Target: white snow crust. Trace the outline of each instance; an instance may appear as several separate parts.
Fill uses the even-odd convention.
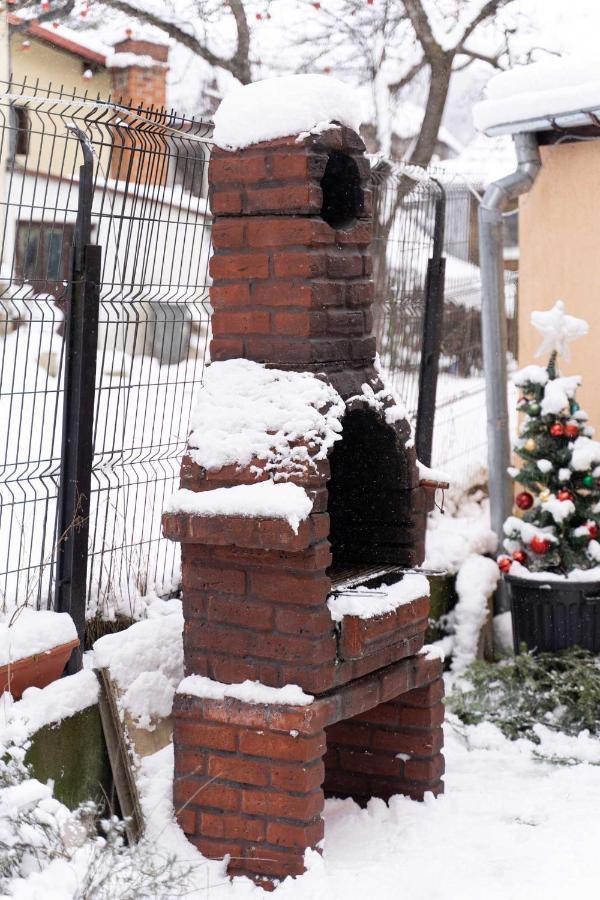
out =
[[[29,607],[23,607],[6,616],[5,621],[0,622],[0,666],[17,660],[48,651],[55,647],[78,638],[74,622],[68,613],[58,613],[47,610],[36,610]]]
[[[209,471],[215,471],[227,465],[247,466],[258,459],[266,461],[266,469],[276,474],[278,470],[303,471],[312,465],[311,459],[324,459],[335,441],[341,437],[341,420],[345,412],[345,403],[334,389],[311,374],[268,369],[257,363],[242,359],[212,363],[205,371],[204,382],[197,394],[191,418],[190,455],[195,462]],[[308,447],[296,443],[308,442]]]
[[[358,132],[362,118],[360,105],[356,92],[350,87],[335,78],[317,74],[303,74],[270,78],[234,88],[222,101],[214,116],[214,140],[217,146],[231,150],[240,149],[263,141],[310,132],[317,127],[322,131],[324,123],[338,123],[349,127]]]
[[[554,468],[553,463],[549,460],[545,459],[541,459],[537,461],[537,467],[543,474],[547,474],[549,472]]]
[[[563,114],[577,113],[582,110],[598,110],[600,106],[600,73],[597,57],[551,57],[528,65],[515,67],[490,79],[485,90],[485,98],[473,107],[474,126],[482,132],[498,126],[514,124],[513,131],[519,131],[518,123]]]
[[[526,366],[514,373],[513,378],[515,385],[522,386],[529,382],[541,385],[545,385],[548,381],[549,376],[546,368],[535,364]]]
[[[540,528],[530,523],[525,522],[521,519],[515,516],[509,516],[504,523],[504,532],[507,536],[514,532],[518,532],[522,540],[525,544],[529,544],[534,537],[537,537],[548,541],[552,543],[556,543],[557,539],[548,528]]]
[[[398,607],[421,597],[430,595],[430,586],[426,576],[419,574],[409,574],[404,575],[401,580],[391,585],[383,585],[377,588],[361,588],[349,589],[341,593],[329,597],[327,603],[333,621],[339,622],[346,616],[356,616],[362,619],[368,619],[396,611]]]
[[[417,460],[417,466],[421,480],[445,483],[449,483],[451,480],[450,476],[442,470],[429,467]]]
[[[542,509],[550,513],[555,522],[560,524],[575,513],[575,506],[572,500],[559,500],[555,495],[551,494],[547,500],[541,502]]]
[[[307,706],[313,702],[314,697],[304,692],[298,685],[290,684],[277,688],[267,686],[257,681],[246,680],[242,683],[232,684],[222,683],[201,675],[190,675],[182,680],[177,689],[177,693],[210,699],[220,700],[231,698],[254,704]]]
[[[267,480],[249,485],[239,485],[200,492],[195,492],[188,489],[180,489],[171,495],[165,506],[165,513],[186,513],[192,515],[205,516],[220,515],[225,516],[266,517],[286,520],[297,534],[300,522],[306,519],[312,510],[312,501],[304,489],[293,483]]]
[[[513,560],[510,570],[510,574],[521,578],[534,580],[543,582],[558,581],[583,582],[600,581],[600,566],[596,566],[584,570],[576,568],[570,571],[565,575],[544,571],[535,572]],[[589,541],[591,544],[596,542]]]
[[[73,675],[62,678],[41,689],[36,687],[27,688],[19,701],[13,701],[10,694],[5,693],[0,700],[0,745],[21,742],[27,739],[44,726],[57,723],[97,703],[99,694],[99,683],[94,673],[88,669],[84,669]]]
[[[544,389],[544,395],[541,402],[541,411],[542,415],[559,415],[563,410],[569,406],[569,401],[575,394],[577,389],[581,383],[581,377],[576,375],[574,376],[560,376],[547,382]]]
[[[571,460],[570,464],[572,469],[579,471],[586,471],[596,464],[600,463],[600,442],[592,440],[589,437],[580,435],[573,443]]]
[[[476,658],[480,634],[488,616],[488,601],[495,590],[499,579],[499,568],[493,559],[473,554],[463,563],[456,578],[456,589],[458,596],[458,601],[454,609],[453,623],[455,632],[452,651],[453,655],[451,667],[453,672],[463,672]]]

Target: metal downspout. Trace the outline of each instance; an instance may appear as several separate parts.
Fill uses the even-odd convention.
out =
[[[501,542],[503,533],[503,523],[512,510],[512,495],[510,478],[507,473],[511,456],[507,394],[507,347],[504,281],[502,213],[510,202],[531,188],[541,167],[541,162],[537,140],[534,134],[527,133],[513,135],[517,159],[517,169],[509,175],[489,185],[479,208],[479,245],[482,288],[482,334],[483,358],[486,390],[488,461],[491,526]],[[506,593],[500,591],[497,600],[498,612],[508,608]]]

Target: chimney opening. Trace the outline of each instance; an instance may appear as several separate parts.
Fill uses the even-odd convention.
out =
[[[339,151],[335,151],[329,154],[325,170],[321,182],[323,197],[321,216],[331,227],[342,228],[351,225],[357,217],[363,206],[363,193],[360,174],[357,164],[353,158]]]
[[[333,560],[329,573],[333,577],[350,566],[397,563],[394,533],[398,508],[402,506],[400,491],[407,489],[405,470],[406,461],[396,443],[394,431],[377,417],[371,410],[354,410],[347,413],[343,420],[342,440],[336,442],[330,457],[331,478],[328,484],[328,510],[330,517],[330,541]]]

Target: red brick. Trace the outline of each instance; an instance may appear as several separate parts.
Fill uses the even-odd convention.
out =
[[[331,617],[327,609],[310,609],[280,608],[275,610],[274,628],[280,632],[299,635],[306,634],[316,635],[329,632],[332,627]]]
[[[241,254],[229,253],[228,254],[212,255],[209,266],[210,274],[214,279],[231,280],[254,278],[267,278],[269,274],[269,256],[261,253],[245,253]]]
[[[352,720],[345,720],[335,724],[326,729],[326,738],[328,747],[332,744],[336,745],[351,746],[358,747],[362,749],[366,749],[370,747],[373,735],[378,734],[377,730],[370,725],[366,724],[358,723]]]
[[[335,241],[339,244],[347,244],[351,243],[361,245],[369,245],[372,239],[372,227],[370,223],[359,222],[347,229],[337,230],[335,234]]]
[[[242,845],[229,841],[220,841],[202,836],[196,836],[189,839],[207,859],[222,859],[227,855],[238,858],[242,856],[243,852]]]
[[[292,851],[276,850],[272,847],[259,845],[245,849],[244,859],[239,861],[241,870],[275,877],[296,876],[302,874],[305,870],[302,851]]]
[[[352,308],[360,306],[366,306],[372,303],[374,298],[374,286],[372,282],[355,282],[345,286],[345,300],[348,307]]]
[[[208,759],[208,774],[222,781],[231,781],[240,784],[246,784],[260,786],[267,786],[270,780],[271,768],[268,762],[258,762],[254,760],[245,760],[238,756],[219,756],[211,755]]]
[[[412,690],[402,695],[398,700],[403,706],[420,707],[428,707],[433,706],[439,702],[444,697],[444,684],[442,679],[440,678],[423,687]]]
[[[196,566],[188,565],[184,574],[184,588],[223,593],[244,595],[246,587],[246,577],[245,572],[229,568],[214,568],[203,565]]]
[[[269,822],[267,825],[267,841],[274,844],[293,848],[304,849],[308,847],[314,847],[324,837],[324,823],[321,818],[312,823],[307,825],[293,825],[288,823],[278,822]]]
[[[180,724],[177,730],[177,738],[182,744],[227,751],[235,751],[237,747],[238,729],[231,727],[201,722],[186,722]]]
[[[300,184],[298,185],[287,185],[283,187],[275,187],[247,190],[245,202],[245,210],[249,213],[287,212],[291,213],[302,212],[307,213],[320,211],[322,203],[322,193],[321,189],[311,185]],[[213,213],[216,212],[213,206]]]
[[[407,778],[416,781],[437,781],[444,774],[444,757],[439,753],[431,759],[412,759],[405,762],[404,770]]]
[[[212,328],[214,336],[237,334],[269,334],[271,329],[269,312],[260,311],[243,311],[241,312],[219,312],[214,315],[212,321]]]
[[[323,222],[317,219],[293,217],[275,217],[270,219],[262,217],[249,219],[247,229],[249,246],[259,248],[265,247],[314,246],[333,242],[334,234],[330,227]]]
[[[440,751],[443,744],[443,733],[441,727],[431,729],[424,729],[420,731],[388,731],[380,729],[372,731],[372,745],[373,749],[397,753],[405,753],[423,756],[432,755]]]
[[[311,359],[311,344],[304,340],[298,340],[287,338],[280,339],[276,337],[266,338],[250,337],[246,340],[245,349],[247,358],[260,362],[266,362],[273,364],[281,363],[288,365],[309,363]]]
[[[347,278],[360,276],[363,272],[363,258],[361,254],[356,253],[330,254],[327,257],[327,266],[326,264],[327,275],[332,278]]]
[[[309,278],[321,276],[325,274],[326,270],[326,258],[321,252],[315,251],[310,252],[306,251],[290,252],[278,251],[273,254],[274,273],[276,277],[288,278],[292,277]]]
[[[322,813],[324,804],[323,791],[316,791],[306,794],[292,794],[275,791],[258,791],[244,790],[242,797],[242,812],[252,815],[262,815],[274,818],[282,818],[309,821]]]
[[[310,157],[305,153],[283,153],[279,152],[272,155],[271,168],[273,177],[277,179],[306,179],[309,174],[309,167]]]
[[[246,223],[244,219],[224,218],[218,218],[213,225],[211,235],[213,246],[217,249],[236,249],[243,248],[246,242],[245,233],[246,227]]]
[[[431,707],[423,708],[400,707],[398,710],[399,715],[398,718],[399,725],[406,727],[415,727],[419,728],[428,727],[434,727],[442,725],[444,720],[444,707],[441,702]]]
[[[325,737],[323,731],[313,737],[305,737],[288,735],[266,731],[259,731],[243,730],[240,735],[240,752],[252,756],[268,757],[273,759],[303,762],[308,762],[321,757],[325,750]]]
[[[211,596],[207,600],[207,618],[211,621],[251,628],[253,630],[270,630],[273,625],[273,608],[268,604],[253,603],[245,599],[218,597]]]
[[[252,285],[252,302],[259,305],[271,306],[300,307],[309,307],[312,302],[313,291],[310,284],[303,284],[292,282],[274,281],[276,282],[257,282]]]
[[[193,835],[196,831],[196,811],[189,807],[175,810],[178,823],[180,827],[184,832],[184,833]]]
[[[273,787],[294,792],[305,793],[320,788],[324,778],[324,762],[320,758],[305,765],[295,763],[287,764],[277,761],[267,764],[270,772],[270,782]]]
[[[250,301],[250,285],[246,282],[241,282],[236,284],[222,285],[212,285],[210,288],[210,296],[213,307],[217,310],[247,306]]]
[[[236,153],[227,158],[211,158],[209,165],[209,177],[212,184],[249,183],[266,178],[265,155],[241,158]]]
[[[218,338],[213,338],[210,344],[210,357],[212,361],[221,361],[243,357],[244,353],[244,345],[242,339]]]
[[[241,214],[243,205],[241,192],[238,190],[215,190],[211,191],[210,204],[213,215]]]
[[[281,687],[284,683],[280,670],[276,663],[266,660],[252,660],[225,653],[220,656],[210,652],[210,669],[209,676],[214,680],[226,683],[239,683],[246,680],[257,680],[264,684],[274,687]]]
[[[182,775],[190,776],[197,775],[202,775],[206,771],[207,761],[206,755],[202,750],[198,749],[193,750],[189,748],[184,748],[185,741],[181,738],[181,730],[184,726],[183,722],[175,719],[174,728],[174,739],[178,747],[175,757],[175,775],[176,779]]]
[[[309,312],[273,312],[273,331],[278,334],[283,334],[295,336],[308,336],[311,332],[311,317]]]
[[[265,824],[264,820],[245,817],[239,814],[220,814],[209,812],[202,812],[200,816],[200,825],[201,833],[207,837],[224,838],[235,840],[240,840],[256,841],[264,839],[265,833]]]
[[[331,581],[325,577],[304,577],[298,574],[277,573],[276,577],[270,572],[250,572],[251,590],[254,596],[277,602],[296,604],[317,605],[324,602],[330,590]]]
[[[363,334],[364,328],[364,317],[362,312],[352,310],[332,309],[327,311],[327,323],[328,333],[335,334],[354,334],[358,335]]]

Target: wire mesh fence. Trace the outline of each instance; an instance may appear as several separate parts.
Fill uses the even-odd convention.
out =
[[[177,548],[160,537],[160,514],[163,502],[175,484],[186,435],[192,393],[202,376],[209,320],[207,269],[210,235],[206,195],[206,171],[210,148],[207,124],[167,114],[106,104],[15,83],[0,86],[0,242],[3,248],[0,276],[0,500],[1,504],[0,599],[6,606],[27,601],[42,606],[52,605],[57,545],[66,536],[57,532],[57,498],[60,467],[65,360],[63,319],[72,297],[72,250],[82,199],[80,187],[83,142],[92,154],[91,241],[102,248],[94,418],[88,573],[88,615],[133,614],[139,598],[154,591],[163,594],[178,584]]]
[[[179,578],[178,546],[161,538],[159,513],[177,482],[194,389],[201,382],[206,356],[210,314],[207,271],[210,252],[210,221],[206,195],[211,125],[166,113],[76,97],[25,83],[0,84],[0,609],[27,602],[44,608],[55,603],[56,562],[60,546],[69,536],[59,516],[59,482],[64,461],[63,418],[66,361],[65,318],[74,303],[73,263],[84,206],[90,217],[90,241],[101,248],[96,373],[89,408],[93,410],[91,481],[85,598],[88,617],[133,616],[141,610],[141,598],[177,590]],[[437,253],[444,256],[443,319],[431,464],[448,470],[456,480],[466,482],[485,462],[485,392],[481,346],[481,294],[477,255],[476,200],[466,187],[433,170],[415,181],[400,165],[381,161],[374,167],[375,229],[374,239],[375,319],[382,364],[413,421],[423,402],[421,383],[427,305],[434,301],[431,262]],[[507,315],[514,350],[516,283],[509,275]],[[90,159],[92,186],[84,190],[81,165]]]
[[[431,465],[448,472],[455,484],[469,485],[485,466],[487,453],[485,395],[481,333],[481,282],[478,257],[477,198],[466,182],[449,177],[442,169],[419,175],[418,180],[407,176],[407,169],[399,163],[378,163],[374,173],[376,188],[374,244],[377,312],[375,316],[382,364],[391,384],[405,403],[409,417],[415,422],[419,405],[419,383],[424,337],[426,305],[433,299],[428,294],[428,261],[434,256],[436,203],[442,196],[444,201],[443,244],[444,270],[442,330],[436,393]],[[507,322],[509,353],[516,357],[516,324],[517,282],[516,273],[506,271],[505,276]]]

